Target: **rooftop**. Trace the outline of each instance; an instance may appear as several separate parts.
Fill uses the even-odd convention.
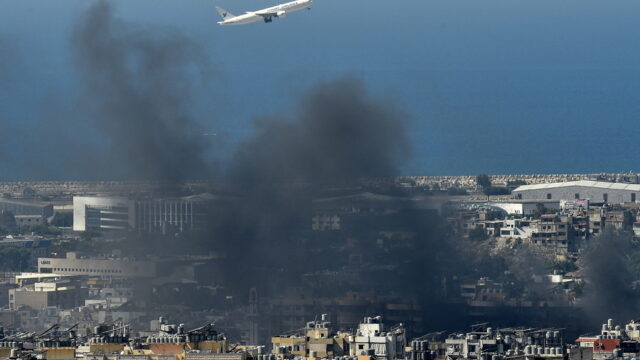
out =
[[[577,181],[572,181],[555,183],[551,183],[527,185],[520,186],[514,190],[514,192],[521,191],[534,190],[549,189],[565,187],[587,187],[607,189],[622,190],[636,191],[640,192],[640,184],[615,183],[607,182],[594,181],[582,180]]]

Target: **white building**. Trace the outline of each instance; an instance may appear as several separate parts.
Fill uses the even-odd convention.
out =
[[[85,231],[89,229],[111,229],[124,230],[135,227],[135,220],[134,201],[125,198],[109,197],[85,197],[75,196],[73,199],[73,231]]]
[[[382,317],[378,316],[373,318],[369,317],[364,318],[364,321],[359,326],[355,336],[350,336],[350,350],[352,356],[367,355],[374,355],[378,359],[384,360],[405,359],[404,350],[406,346],[406,337],[404,327],[400,325],[385,332]]]
[[[504,222],[503,227],[500,228],[500,232],[499,236],[503,238],[516,239],[530,239],[533,231],[531,227],[532,220],[528,219],[505,219]]]
[[[146,261],[137,261],[116,259],[77,258],[76,253],[68,252],[66,258],[38,258],[38,272],[65,275],[109,276],[114,277],[137,278],[151,278],[156,276],[156,268],[155,263]]]
[[[552,209],[560,209],[560,200],[548,200],[544,199],[532,200],[522,200],[514,199],[514,200],[502,202],[493,202],[488,205],[494,208],[498,208],[503,211],[510,215],[522,215],[529,216],[534,214],[538,207],[538,204],[542,204],[545,208]]]
[[[582,180],[557,183],[552,183],[528,185],[521,186],[515,189],[512,193],[516,199],[531,200],[567,200],[586,199],[593,203],[618,203],[635,202],[639,200],[638,195],[640,192],[640,184],[615,183]]]

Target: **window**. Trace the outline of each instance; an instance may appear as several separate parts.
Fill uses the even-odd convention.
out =
[[[635,202],[636,200],[636,195],[635,193],[631,193],[631,202]]]
[[[604,202],[608,202],[608,195],[609,194],[605,193],[603,195],[603,200]]]
[[[518,195],[517,193],[517,198],[520,199],[522,199],[522,195],[520,192]]]
[[[580,199],[580,197],[579,193],[575,193],[574,197],[575,195],[575,199]]]
[[[547,193],[547,197],[546,195],[547,199],[552,199],[552,194],[551,193]]]

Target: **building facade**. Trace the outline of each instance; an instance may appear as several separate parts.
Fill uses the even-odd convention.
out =
[[[156,276],[156,267],[155,263],[147,261],[139,261],[116,259],[77,258],[76,253],[67,253],[67,258],[38,258],[38,273],[51,273],[63,275],[109,276],[114,277],[141,278],[151,278]]]
[[[515,199],[532,200],[566,200],[587,199],[592,203],[626,203],[640,201],[640,184],[612,183],[606,182],[581,180],[559,183],[555,183],[528,185],[521,186],[515,189],[512,193]]]
[[[214,198],[208,194],[177,198],[165,198],[136,200],[114,197],[74,197],[73,214],[74,218],[73,227],[74,231],[99,230],[133,230],[143,233],[165,233],[171,231],[179,232],[198,229],[202,228],[207,222],[207,218],[210,214]]]

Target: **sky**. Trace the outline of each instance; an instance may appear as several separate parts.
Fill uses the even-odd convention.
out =
[[[254,117],[291,111],[301,92],[318,82],[352,75],[362,80],[374,95],[386,98],[410,115],[409,136],[412,143],[412,158],[401,167],[404,175],[460,175],[522,173],[557,173],[640,172],[640,154],[636,146],[640,133],[640,46],[639,2],[635,0],[394,0],[315,0],[312,11],[302,11],[268,24],[260,23],[234,27],[219,27],[215,5],[237,14],[278,4],[271,0],[112,0],[117,18],[152,31],[180,32],[207,53],[209,74],[193,74],[197,90],[192,105],[197,124],[193,131],[215,133],[216,151],[233,152],[233,145],[252,134]],[[83,92],[70,45],[72,32],[93,0],[0,0],[0,140],[3,144],[0,180],[40,180],[82,177],[67,160],[68,154],[105,141],[89,120],[67,121]],[[83,140],[67,147],[70,137]]]

